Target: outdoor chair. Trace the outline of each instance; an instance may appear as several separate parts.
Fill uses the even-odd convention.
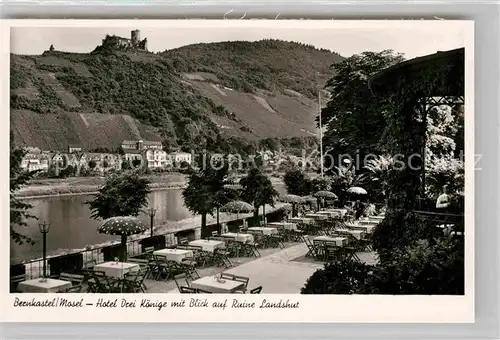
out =
[[[325,256],[325,242],[323,241],[313,240],[312,243],[316,251],[317,256],[316,257],[317,259],[324,260]]]
[[[324,261],[327,262],[331,262],[338,261],[342,259],[343,253],[342,247],[337,246],[335,243],[331,242],[325,242],[323,246],[324,248]]]
[[[217,266],[224,266],[227,268],[232,266],[232,264],[230,260],[229,259],[229,254],[226,250],[218,248],[214,250],[214,254],[213,258],[214,262]]]
[[[266,242],[270,247],[283,249],[284,247],[281,236],[277,235],[265,235]]]
[[[192,258],[185,258],[181,260],[180,266],[185,273],[194,280],[195,279],[200,278],[200,276],[196,269],[196,264],[197,262]],[[171,267],[175,266],[172,262]]]
[[[190,287],[184,286],[182,286],[178,288],[180,293],[183,294],[187,294],[185,293],[191,294],[195,294],[199,292],[195,289]]]
[[[250,290],[250,294],[260,294],[262,290],[263,287],[261,286],[259,286]]]
[[[196,290],[197,293],[206,294],[212,294],[212,292],[206,290],[200,289],[199,288],[197,289]]]
[[[348,242],[347,245],[342,248],[345,250],[346,259],[351,259],[357,262],[361,262],[357,254],[358,251],[360,251],[360,245],[359,240],[354,237],[354,236],[350,234],[345,234],[347,235],[343,235],[347,238]]]
[[[74,285],[81,285],[83,282],[85,277],[83,276],[85,275],[76,274],[62,273],[59,275],[59,279],[62,280],[71,282]]]
[[[140,269],[139,271],[127,273],[125,276],[123,284],[127,288],[129,292],[136,293],[140,291],[144,293],[146,292],[147,288],[144,283],[144,282],[150,271],[149,267],[145,267]]]
[[[127,262],[131,263],[135,263],[140,265],[141,266],[149,266],[149,260],[147,259],[133,258],[129,258],[128,257]]]
[[[242,254],[241,247],[241,243],[237,241],[230,239],[225,241],[227,242],[227,251],[229,252],[229,256],[231,257],[235,257],[243,255]]]
[[[242,276],[234,275],[233,274],[233,279],[234,281],[243,282],[244,284],[244,288],[242,290],[244,293],[246,290],[248,285],[249,279],[250,278]]]
[[[88,281],[88,292],[93,293],[113,293],[119,280],[113,278],[107,277],[105,273],[100,271],[90,271],[91,276]]]
[[[181,287],[189,287],[191,286],[187,276],[185,273],[183,273],[174,276],[174,280],[179,291],[181,291]]]
[[[211,234],[213,237],[217,237],[218,236],[218,232],[216,231],[212,231]]]
[[[83,285],[73,285],[73,286],[68,288],[64,290],[64,293],[79,293],[81,292],[83,287],[81,286]]]
[[[154,255],[155,261],[155,268],[156,274],[154,277],[155,280],[159,280],[163,275],[166,278],[164,279],[166,282],[171,275],[171,269],[166,257],[164,256],[158,255]]]
[[[154,246],[149,246],[151,247],[145,247],[144,249],[144,253],[150,253],[154,252],[155,249]]]
[[[303,235],[303,240],[307,247],[308,247],[308,251],[305,256],[308,257],[318,258],[318,251],[313,243],[308,237],[306,234],[304,237]]]
[[[179,238],[179,244],[182,245],[187,245],[189,243],[189,239],[186,237],[181,237],[183,238]]]
[[[89,270],[93,270],[94,266],[97,265],[97,261],[94,259],[88,261],[84,264],[84,268]]]
[[[224,272],[220,274],[221,278],[221,279],[234,280],[235,280],[235,275],[228,273],[224,273]]]
[[[21,274],[19,275],[11,276],[10,279],[10,288],[11,292],[18,292],[17,287],[19,283],[26,280],[26,276],[25,274]]]

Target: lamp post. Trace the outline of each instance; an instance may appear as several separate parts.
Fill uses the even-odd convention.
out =
[[[153,237],[153,227],[154,217],[156,213],[156,209],[154,208],[149,208],[148,213],[150,217],[150,219],[151,237]]]
[[[323,140],[322,121],[322,117],[321,96],[321,88],[319,88],[318,91],[318,113],[319,119],[320,147],[320,162],[321,178],[323,178],[324,174],[323,164],[324,160],[323,149]]]
[[[50,227],[50,224],[45,222],[39,224],[40,232],[42,233],[43,259],[43,272],[42,279],[45,280],[46,280],[46,236],[49,231]]]

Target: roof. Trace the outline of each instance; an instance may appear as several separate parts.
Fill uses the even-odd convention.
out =
[[[126,154],[141,154],[142,152],[142,151],[134,149],[130,150],[127,150],[123,152]]]
[[[397,93],[401,83],[414,83],[421,82],[425,72],[429,70],[438,70],[442,71],[443,79],[437,82],[436,88],[430,89],[425,95],[429,97],[454,96],[464,96],[464,60],[465,48],[460,48],[452,50],[436,52],[437,53],[416,58],[400,63],[385,69],[378,73],[370,79],[370,87],[375,94],[384,95]]]

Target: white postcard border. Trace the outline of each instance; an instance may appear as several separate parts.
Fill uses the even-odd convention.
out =
[[[56,298],[67,298],[75,301],[83,298],[83,303],[96,303],[98,299],[118,299],[118,305],[122,299],[133,300],[170,301],[190,298],[174,294],[37,294],[8,294],[8,278],[10,239],[9,228],[2,228],[2,277],[1,284],[4,306],[1,321],[8,322],[347,322],[448,323],[474,323],[474,135],[474,34],[472,21],[459,21],[468,28],[465,38],[465,113],[466,134],[465,167],[466,223],[467,227],[465,260],[466,294],[462,296],[389,296],[367,295],[358,296],[328,295],[317,296],[311,295],[221,295],[207,296],[207,300],[228,301],[228,305],[235,299],[255,302],[258,307],[264,299],[275,302],[289,299],[292,303],[298,301],[299,308],[226,308],[225,310],[214,308],[176,308],[166,307],[160,310],[156,308],[117,308],[113,310],[92,306],[80,308],[14,307],[15,299],[30,300],[34,298],[41,300]],[[1,41],[2,74],[9,75],[10,27],[43,26],[115,27],[162,26],[171,28],[242,27],[261,27],[267,29],[286,26],[314,29],[376,27],[393,25],[396,29],[402,25],[406,27],[424,25],[426,21],[356,21],[262,20],[140,20],[2,20]],[[3,112],[9,112],[9,77],[3,76],[1,83]],[[8,151],[1,154],[3,164],[9,164],[9,123],[2,125],[3,147]],[[9,224],[8,199],[4,199],[0,213],[4,227]],[[8,177],[4,176],[0,186],[5,194],[9,191]],[[458,21],[441,21],[444,24]],[[196,295],[202,300],[205,296]]]

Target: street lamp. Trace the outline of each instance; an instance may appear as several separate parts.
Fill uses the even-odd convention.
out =
[[[39,224],[39,228],[41,233],[42,233],[43,255],[43,272],[42,279],[45,280],[46,280],[46,236],[49,231],[50,227],[50,224],[45,222]]]
[[[150,217],[150,219],[151,237],[153,237],[153,225],[154,217],[156,213],[157,209],[153,208],[149,208],[148,213]]]

